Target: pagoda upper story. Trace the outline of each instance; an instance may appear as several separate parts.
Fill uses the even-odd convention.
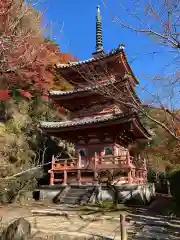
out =
[[[56,69],[61,75],[63,77],[71,83],[75,88],[84,87],[91,84],[95,82],[100,83],[108,80],[108,78],[112,78],[115,80],[119,80],[123,78],[128,76],[130,84],[134,87],[139,83],[134,74],[127,60],[124,50],[125,46],[121,43],[118,48],[111,51],[112,52],[106,53],[104,52],[95,56],[95,52],[92,56],[92,58],[82,61],[74,62],[70,62],[66,64],[57,64]]]
[[[101,19],[100,8],[98,5],[97,9],[96,24],[96,51],[92,55],[90,59],[83,61],[74,62],[70,62],[67,64],[60,64],[56,66],[57,70],[66,80],[72,84],[74,88],[78,88],[88,86],[95,83],[93,82],[100,83],[109,80],[109,77],[119,81],[120,79],[124,78],[125,75],[129,77],[129,81],[134,88],[138,82],[138,81],[134,75],[132,70],[127,60],[126,56],[124,52],[124,45],[120,44],[118,48],[111,51],[111,52],[107,53],[104,51],[102,33],[102,26]]]
[[[72,117],[77,116],[89,115],[101,113],[107,113],[107,109],[111,109],[115,113],[129,112],[131,110],[135,111],[137,107],[141,103],[135,92],[135,88],[138,82],[128,62],[124,49],[124,45],[120,44],[118,48],[108,53],[105,52],[103,47],[102,30],[100,8],[97,6],[96,27],[96,52],[93,53],[91,58],[85,61],[71,62],[64,64],[58,64],[55,66],[57,73],[73,86],[73,90],[67,91],[50,91],[50,98],[58,104],[67,109],[72,113]]]

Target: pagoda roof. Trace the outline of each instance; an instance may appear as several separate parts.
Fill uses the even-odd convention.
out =
[[[151,134],[144,128],[139,119],[137,113],[130,114],[128,113],[120,113],[116,114],[109,114],[97,116],[92,116],[81,118],[76,118],[72,120],[68,121],[50,122],[46,122],[44,121],[40,122],[40,127],[45,130],[58,129],[61,131],[74,130],[78,127],[84,127],[88,128],[88,125],[95,125],[101,123],[107,123],[111,124],[134,122],[134,123],[140,130],[143,136],[148,139],[149,138],[151,137]]]
[[[70,121],[51,122],[41,122],[41,127],[46,128],[55,128],[64,127],[75,126],[88,124],[93,123],[97,123],[106,121],[110,120],[114,120],[119,119],[125,117],[125,114],[119,114],[115,115],[111,114],[105,114],[107,115],[96,116],[80,118],[77,118]]]
[[[86,60],[74,62],[69,62],[65,64],[56,64],[55,67],[56,68],[61,70],[70,68],[75,67],[79,67],[85,65],[83,64],[87,64],[97,62],[101,60],[105,60],[111,57],[118,55],[120,53],[122,53],[124,59],[127,65],[128,70],[129,72],[133,77],[137,85],[139,82],[135,76],[127,60],[126,54],[125,53],[123,49],[124,49],[124,45],[122,44],[120,44],[118,48],[114,49],[107,53],[104,53],[104,52],[98,56],[95,56]]]
[[[107,86],[114,83],[111,81],[107,81],[109,82],[106,82],[90,86],[80,88],[76,88],[68,91],[59,91],[53,90],[49,91],[49,95],[52,96],[56,96],[69,95],[74,93],[83,92],[95,90],[100,88],[104,86]]]
[[[103,82],[96,84],[91,84],[93,85],[77,88],[71,89],[73,90],[65,91],[53,90],[49,91],[49,95],[52,96],[59,96],[70,95],[74,93],[93,91],[94,90],[99,89],[106,86],[114,84],[120,83],[120,81],[111,80],[109,81]]]
[[[69,103],[65,102],[71,99],[78,98],[84,98],[85,96],[96,95],[101,95],[105,98],[111,97],[107,94],[106,95],[106,90],[101,92],[100,89],[106,87],[108,87],[112,85],[112,89],[114,85],[114,89],[118,88],[122,86],[126,87],[127,90],[132,97],[134,104],[141,104],[141,101],[134,90],[129,81],[125,80],[120,80],[116,81],[113,79],[105,82],[103,82],[85,87],[73,89],[68,91],[55,91],[53,90],[49,91],[49,96],[55,101],[59,101],[60,104],[66,108],[69,109],[69,104],[68,106]],[[72,105],[73,105],[73,101],[72,104],[70,103]],[[98,90],[99,88],[99,91],[96,90]]]
[[[61,64],[56,64],[57,69],[58,68],[62,68],[62,69],[71,67],[75,66],[79,66],[85,64],[97,61],[105,59],[105,58],[113,56],[117,54],[118,52],[119,54],[121,50],[122,51],[121,47],[116,48],[118,49],[114,49],[107,53],[105,53],[101,54],[98,58],[97,56],[90,58],[89,59],[75,62],[70,62],[63,64],[59,63]]]

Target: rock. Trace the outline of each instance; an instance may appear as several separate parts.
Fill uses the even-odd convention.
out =
[[[31,226],[29,222],[23,218],[19,218],[10,224],[7,228],[3,230],[1,237],[1,240],[27,240],[31,234]]]
[[[127,223],[130,223],[132,221],[132,217],[128,216],[126,216],[126,219],[125,219]]]

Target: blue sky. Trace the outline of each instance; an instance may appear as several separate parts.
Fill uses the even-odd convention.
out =
[[[44,13],[43,20],[43,25],[49,25],[52,20],[52,36],[60,46],[62,51],[66,52],[71,51],[74,56],[82,60],[89,58],[95,50],[95,26],[96,6],[100,4],[102,17],[103,31],[103,38],[105,51],[109,51],[117,47],[121,43],[125,44],[126,48],[125,49],[129,61],[135,74],[142,84],[147,84],[150,91],[153,87],[147,81],[147,76],[165,74],[167,71],[165,65],[172,61],[173,56],[168,53],[154,55],[150,53],[157,51],[164,51],[164,48],[158,46],[157,42],[148,36],[139,34],[125,28],[121,28],[119,24],[113,22],[112,15],[114,14],[119,17],[121,21],[130,24],[138,24],[136,20],[127,14],[119,4],[120,0],[106,0],[108,8],[103,5],[101,0],[46,0],[39,3],[37,9]],[[131,0],[121,0],[126,7],[130,7]],[[143,92],[139,88],[139,93],[141,97],[146,98],[148,92]],[[141,11],[142,6],[138,6]],[[173,69],[168,69],[169,73]],[[46,28],[50,30],[50,27]]]

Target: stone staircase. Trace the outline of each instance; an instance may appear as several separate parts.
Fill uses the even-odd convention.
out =
[[[60,203],[69,204],[84,204],[88,203],[95,189],[95,187],[93,186],[71,186],[65,195],[60,198]]]

